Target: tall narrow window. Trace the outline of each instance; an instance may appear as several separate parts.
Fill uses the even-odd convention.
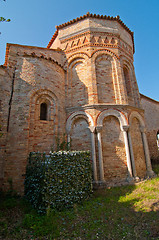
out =
[[[47,120],[47,108],[48,108],[46,103],[41,103],[40,108],[40,120]]]

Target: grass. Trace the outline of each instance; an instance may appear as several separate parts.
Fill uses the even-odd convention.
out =
[[[159,177],[157,177],[138,184],[131,186],[116,187],[102,190],[95,191],[91,198],[83,203],[83,205],[74,205],[74,208],[66,211],[59,212],[51,210],[46,216],[39,216],[25,200],[19,197],[13,197],[1,194],[0,199],[0,239],[8,240],[19,239],[53,239],[62,240],[67,239],[86,240],[101,239],[119,240],[123,239],[130,240],[140,240],[159,239]]]

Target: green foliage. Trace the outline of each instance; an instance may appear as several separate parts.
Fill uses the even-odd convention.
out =
[[[83,200],[88,198],[88,197],[92,191],[92,177],[91,172],[90,153],[82,151],[61,151],[57,152],[51,153],[47,155],[39,153],[30,153],[27,167],[26,171],[25,188],[25,195],[34,208],[38,210],[39,213],[49,212],[50,208],[61,210],[62,209],[71,207],[76,203],[82,202]]]
[[[68,151],[70,150],[70,145],[71,143],[67,141],[66,136],[66,134],[64,134],[61,143],[59,137],[56,137],[56,143],[57,147],[56,151],[58,152],[59,151],[65,151],[63,150]]]
[[[0,22],[10,22],[12,20],[8,19],[4,18],[5,17],[0,17]],[[6,0],[2,0],[4,1]]]
[[[8,19],[4,18],[5,17],[0,17],[0,22],[10,22],[12,20]]]
[[[71,239],[79,239],[92,240],[103,239],[116,240],[129,239],[127,240],[159,239],[159,207],[158,203],[159,195],[158,189],[159,183],[159,177],[155,178],[136,185],[117,187],[106,189],[100,189],[95,191],[89,199],[80,204],[74,204],[73,208],[67,209],[60,211],[50,209],[49,215],[39,215],[36,210],[31,208],[30,204],[22,198],[0,194],[0,239],[54,239],[58,240]],[[151,200],[148,196],[157,196]],[[11,201],[15,201],[12,206]]]
[[[157,162],[153,164],[152,163],[153,172],[154,170],[155,174],[159,175],[159,164],[157,164]]]

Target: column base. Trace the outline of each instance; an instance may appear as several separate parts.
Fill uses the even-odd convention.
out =
[[[146,173],[146,177],[152,178],[150,177],[155,177],[156,175],[153,170],[148,171]]]
[[[127,177],[127,179],[126,179],[128,183],[134,182],[135,178],[134,180],[134,177],[129,177],[131,176]]]
[[[98,189],[106,187],[106,182],[104,181],[93,181],[93,187],[94,189]]]

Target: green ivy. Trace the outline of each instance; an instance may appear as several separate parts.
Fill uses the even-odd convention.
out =
[[[40,153],[30,153],[26,170],[25,189],[25,196],[38,211],[39,213],[43,213],[47,211],[51,208],[60,210],[72,207],[75,203],[79,203],[88,198],[92,191],[92,175],[90,157],[90,153],[86,151],[58,151],[60,152],[55,152],[48,155]]]

